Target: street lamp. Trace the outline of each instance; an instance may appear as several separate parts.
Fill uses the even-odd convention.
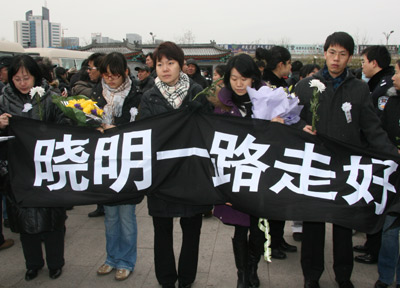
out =
[[[155,44],[155,39],[156,35],[151,32],[149,34],[151,35],[153,44]]]
[[[395,32],[393,30],[388,33],[384,32],[383,33],[386,39],[386,47],[388,44],[390,35]]]

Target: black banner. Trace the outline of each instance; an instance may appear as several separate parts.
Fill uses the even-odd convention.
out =
[[[184,110],[165,114],[108,130],[104,134],[89,128],[64,126],[16,117],[11,117],[10,132],[17,137],[9,142],[10,173],[13,190],[18,203],[23,206],[66,206],[118,202],[156,193],[158,197],[172,201],[196,205],[232,203],[235,208],[254,215],[270,219],[318,221],[334,223],[366,232],[373,232],[383,225],[383,215],[389,210],[398,212],[399,169],[395,159],[379,154],[370,153],[327,139],[313,136],[292,127],[267,121],[188,112]]]

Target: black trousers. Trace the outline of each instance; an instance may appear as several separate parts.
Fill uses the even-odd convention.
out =
[[[4,236],[2,232],[3,226],[3,219],[2,206],[3,202],[1,198],[2,198],[2,195],[0,194],[1,203],[0,204],[0,247],[5,241]]]
[[[202,222],[202,215],[200,214],[191,217],[180,217],[180,224],[182,231],[182,243],[178,265],[178,271],[176,270],[175,259],[173,248],[173,217],[153,217],[154,235],[154,253],[156,278],[161,285],[174,284],[179,278],[179,283],[186,285],[193,283],[195,280],[197,271],[200,236]]]
[[[46,259],[47,265],[49,269],[57,269],[62,268],[65,262],[64,257],[64,231],[62,230],[60,231],[56,231],[33,234],[21,233],[20,238],[21,242],[26,263],[26,269],[39,269],[43,267],[44,263],[42,251],[42,238],[45,246],[46,255]]]
[[[284,231],[285,221],[277,220],[268,220],[270,228],[271,242],[270,248],[273,249],[279,248],[279,246],[284,240],[283,235],[284,237]]]
[[[379,255],[379,251],[381,246],[382,230],[381,230],[376,233],[372,234],[366,234],[367,239],[365,243],[366,248],[367,248],[369,254],[370,254],[376,259],[378,259]]]
[[[239,242],[243,242],[248,243],[249,249],[255,250],[254,253],[259,255],[263,254],[264,248],[264,242],[266,241],[264,232],[261,231],[258,227],[258,218],[250,215],[250,227],[246,227],[237,225],[235,225],[234,235],[234,239],[235,239]]]
[[[305,279],[314,280],[318,281],[322,274],[324,269],[324,254],[325,232],[325,223],[315,222],[303,222],[303,230],[301,256],[301,265]],[[353,265],[352,233],[352,230],[338,225],[333,224],[333,256],[334,262],[333,267],[337,282],[345,281],[350,279],[352,273]]]

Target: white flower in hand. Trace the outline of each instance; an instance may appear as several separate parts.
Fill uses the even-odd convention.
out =
[[[309,82],[310,87],[315,87],[317,88],[319,93],[321,93],[325,91],[326,87],[321,81],[317,79],[314,79]]]
[[[45,89],[43,87],[38,86],[31,88],[30,92],[29,93],[29,95],[31,96],[31,100],[36,94],[37,93],[41,98],[45,93]]]

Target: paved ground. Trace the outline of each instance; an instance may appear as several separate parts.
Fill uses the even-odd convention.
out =
[[[0,252],[0,287],[94,287],[98,288],[107,287],[132,287],[161,288],[155,277],[153,259],[153,230],[151,217],[148,216],[146,203],[144,202],[137,206],[138,232],[138,260],[133,274],[126,280],[121,282],[114,280],[114,274],[103,276],[96,276],[96,270],[105,261],[105,241],[103,217],[97,218],[88,218],[86,214],[94,210],[95,206],[79,206],[68,212],[67,229],[65,248],[65,258],[66,262],[61,277],[55,280],[49,279],[47,268],[43,268],[36,279],[28,282],[24,280],[25,267],[19,235],[13,233],[8,229],[4,229],[5,238],[13,238],[16,243],[12,248]],[[231,241],[233,234],[233,228],[222,224],[219,220],[213,217],[203,220],[198,271],[193,288],[230,287],[236,287],[236,272],[233,255]],[[299,260],[300,252],[288,254],[287,260],[275,260],[271,263],[263,262],[259,264],[260,287],[270,288],[281,287],[303,287],[303,279]],[[376,265],[368,265],[355,263],[352,280],[356,288],[372,288],[378,276]],[[331,225],[327,225],[325,271],[320,281],[321,288],[338,287],[335,282],[332,267]],[[176,255],[180,248],[181,234],[179,224],[176,218],[175,233],[175,245]],[[292,240],[290,222],[286,222],[285,237],[288,242],[300,248],[300,243]],[[365,233],[356,233],[353,239],[354,245],[361,244],[365,241]]]

